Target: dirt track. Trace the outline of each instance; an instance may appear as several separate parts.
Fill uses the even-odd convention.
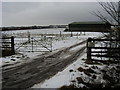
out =
[[[7,69],[3,68],[3,81],[2,79],[3,83],[3,89],[8,88],[18,88],[25,89],[29,88],[35,84],[39,83],[45,80],[46,79],[47,79],[56,74],[57,72],[62,70],[71,63],[76,60],[77,60],[78,57],[83,54],[83,52],[85,49],[86,48],[84,44],[85,44],[86,41],[82,41],[84,42],[81,42],[77,44],[63,49],[53,53],[54,52],[48,53],[50,54],[45,54],[40,57],[33,60],[31,62],[25,63],[21,65],[15,67],[9,68]],[[83,46],[78,49],[77,50],[73,48],[79,47],[81,45]]]

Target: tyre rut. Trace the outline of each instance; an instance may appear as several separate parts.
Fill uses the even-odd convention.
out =
[[[15,68],[4,70],[3,71],[3,88],[20,88],[25,89],[30,87],[37,83],[39,83],[43,81],[48,78],[49,78],[57,73],[57,72],[62,70],[71,63],[76,60],[77,60],[78,56],[80,56],[85,49],[85,46],[74,52],[71,52],[71,55],[69,57],[65,58],[64,59],[62,56],[65,54],[67,55],[67,52],[70,52],[70,49],[79,45],[85,44],[86,41],[82,41],[84,42],[81,42],[77,44],[64,49],[59,51],[58,52],[51,55],[40,57],[42,58],[37,58],[31,62],[29,63],[24,64]],[[59,58],[61,57],[62,57],[63,58]]]

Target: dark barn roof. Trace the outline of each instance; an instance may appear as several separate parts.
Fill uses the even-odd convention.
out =
[[[87,21],[85,22],[73,22],[69,24],[111,24],[109,22],[97,21]]]
[[[110,31],[111,25],[109,22],[95,21],[88,21],[86,22],[73,22],[68,25],[69,29],[68,31],[72,31],[75,32],[73,31],[82,32],[108,32],[108,28]]]

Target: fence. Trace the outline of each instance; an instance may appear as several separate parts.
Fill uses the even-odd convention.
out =
[[[15,54],[14,43],[14,37],[5,37],[7,36],[0,38],[1,47],[2,51],[2,56],[6,56],[10,55]]]
[[[48,37],[44,36],[41,37],[41,36],[37,37],[31,37],[27,38],[29,37],[25,37],[17,38],[16,36],[15,41],[15,51],[20,52],[39,52],[52,51],[52,37]]]
[[[120,61],[120,52],[119,54],[120,50],[120,47],[118,43],[120,43],[120,40],[112,39],[96,39],[88,38],[87,43],[87,59],[89,60],[98,59],[98,58],[102,60],[105,60],[105,58],[108,59],[117,59],[118,60],[119,59]],[[98,43],[101,45],[99,45],[95,44]],[[101,42],[102,44],[100,44]]]
[[[12,33],[8,34],[10,33],[6,34],[8,33],[2,33],[2,35],[8,38],[9,37],[10,39],[12,35],[13,37],[14,35],[13,41],[11,38],[10,41],[9,42],[3,43],[2,47],[6,47],[4,48],[8,50],[8,48],[10,49],[11,47],[11,49],[14,53],[17,52],[41,52],[52,51],[54,47],[51,45],[56,41],[64,40],[66,39],[70,37],[71,37],[71,33],[67,33],[66,35],[66,33],[62,33],[61,31],[58,33],[52,33],[54,34],[48,33],[31,33],[28,31],[29,32]],[[73,35],[77,37],[78,39],[78,35],[79,37],[81,33],[74,33]],[[4,39],[2,39],[2,41],[7,41]],[[7,45],[7,43],[11,44],[12,45]],[[14,44],[11,43],[11,39],[12,41]]]
[[[19,34],[16,36],[15,37],[15,50],[18,52],[47,52],[45,51],[49,52],[47,51],[52,51],[52,42],[54,37],[55,39],[56,34],[39,34],[41,33],[35,34],[31,34],[30,32],[26,32],[28,33],[20,35]]]
[[[15,42],[14,40],[15,44],[15,51],[18,52],[47,52],[45,51],[49,52],[47,51],[52,51],[53,47],[52,46],[53,42],[56,41],[67,39],[69,36],[70,38],[70,34],[62,34],[60,31],[60,34],[46,34],[48,33],[44,34],[38,34],[40,33],[36,34],[32,34],[29,32],[27,33],[23,34],[25,33],[18,35],[20,34],[16,35],[15,36],[15,40],[14,38]],[[77,32],[76,36],[78,37],[79,35]]]

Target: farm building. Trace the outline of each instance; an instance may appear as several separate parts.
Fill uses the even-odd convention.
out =
[[[68,30],[66,31],[75,32],[77,31],[78,32],[109,32],[107,31],[111,29],[111,24],[108,22],[97,22],[93,21],[95,22],[91,21],[89,22],[74,22],[69,24],[68,26]]]

